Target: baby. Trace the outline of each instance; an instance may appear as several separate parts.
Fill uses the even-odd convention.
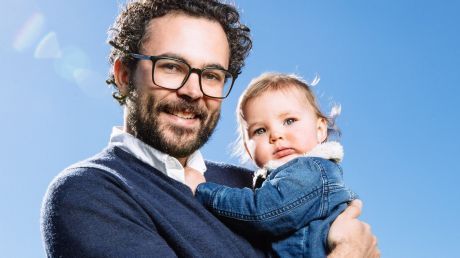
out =
[[[327,237],[330,225],[339,214],[347,207],[347,203],[357,197],[343,184],[341,168],[338,164],[343,156],[342,146],[337,142],[327,142],[328,134],[334,129],[333,120],[322,114],[310,87],[300,78],[293,75],[267,73],[253,80],[240,98],[237,110],[242,150],[247,153],[259,168],[254,177],[254,189],[245,188],[241,189],[205,182],[203,176],[186,167],[186,181],[198,200],[209,210],[235,231],[248,235],[256,235],[270,243],[272,255],[279,257],[324,257],[328,254]]]

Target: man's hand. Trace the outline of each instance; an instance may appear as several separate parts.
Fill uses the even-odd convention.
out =
[[[328,242],[329,246],[332,251],[328,258],[352,257],[355,258],[371,258],[380,257],[380,252],[377,246],[377,238],[372,233],[369,225],[357,219],[361,213],[362,203],[360,200],[354,200],[344,212],[338,216],[331,226],[328,237]]]
[[[204,176],[201,173],[194,169],[189,167],[184,167],[185,182],[190,189],[192,190],[193,194],[195,194],[196,189],[199,184],[207,181],[205,180]]]

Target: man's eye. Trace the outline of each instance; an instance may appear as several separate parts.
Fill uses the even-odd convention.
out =
[[[220,82],[224,80],[225,80],[225,76],[218,72],[212,71],[206,71],[206,72],[202,74],[203,79],[208,80],[214,80]]]
[[[171,62],[172,63],[163,63],[157,67],[161,70],[160,71],[168,73],[181,73],[183,72],[183,68],[179,64]]]
[[[284,123],[286,125],[290,125],[292,124],[297,120],[293,118],[289,118],[285,120]]]
[[[177,70],[180,68],[175,64],[164,64],[162,68],[166,70],[175,71],[173,70]]]
[[[255,130],[254,131],[254,135],[261,135],[267,131],[263,128],[259,128]]]

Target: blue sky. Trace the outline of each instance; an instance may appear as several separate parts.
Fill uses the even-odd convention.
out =
[[[344,170],[346,182],[361,196],[365,204],[362,219],[370,223],[377,237],[384,257],[451,257],[460,239],[458,216],[460,192],[458,185],[460,171],[457,161],[460,124],[458,103],[460,99],[460,36],[458,32],[460,3],[456,1],[412,0],[369,1],[357,0],[309,1],[235,0],[244,20],[252,30],[254,48],[230,98],[224,101],[222,119],[215,134],[203,150],[208,159],[238,164],[238,159],[230,157],[230,145],[236,137],[234,110],[238,96],[251,79],[265,71],[295,72],[311,82],[318,74],[321,79],[315,89],[324,111],[328,111],[334,102],[342,105],[342,113],[338,120],[345,149]],[[111,90],[103,83],[108,70],[106,32],[118,12],[121,1],[96,1],[16,0],[3,2],[0,11],[0,68],[2,95],[0,109],[2,142],[4,147],[0,149],[0,193],[2,204],[0,208],[0,251],[2,257],[44,257],[39,228],[40,205],[48,183],[62,169],[101,150],[107,143],[112,126],[122,124],[122,109],[110,98]]]

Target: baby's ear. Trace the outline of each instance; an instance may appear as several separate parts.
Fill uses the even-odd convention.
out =
[[[317,123],[317,139],[318,143],[320,143],[324,142],[327,138],[327,120],[324,118],[318,118]]]

